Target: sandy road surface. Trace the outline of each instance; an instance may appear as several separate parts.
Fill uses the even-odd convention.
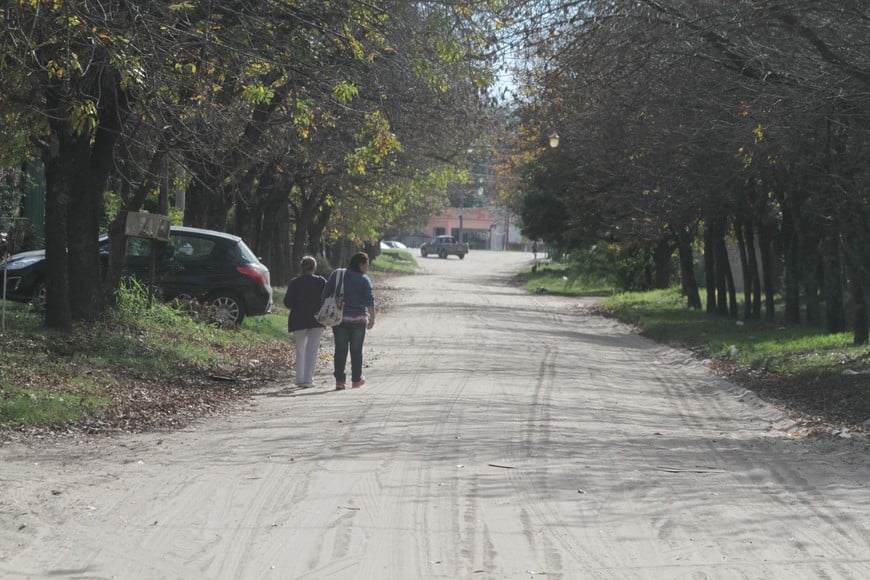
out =
[[[260,393],[241,413],[209,420],[183,432],[129,436],[106,440],[0,445],[0,577],[7,578],[695,578],[870,578],[870,460],[865,442],[792,436],[786,418],[748,393],[715,378],[689,356],[639,338],[615,322],[564,308],[570,299],[526,294],[506,283],[508,274],[530,259],[527,255],[473,252],[464,260],[421,260],[427,272],[392,282],[407,290],[366,339],[369,384],[360,390],[331,391],[325,372],[317,389],[298,392],[279,388]]]

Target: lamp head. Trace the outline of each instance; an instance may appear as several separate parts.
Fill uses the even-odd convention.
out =
[[[559,146],[560,138],[556,131],[554,131],[549,135],[548,140],[550,148],[556,148]]]

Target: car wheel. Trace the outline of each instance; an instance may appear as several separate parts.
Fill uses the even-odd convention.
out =
[[[421,249],[421,255],[424,259],[425,258],[428,256],[428,252],[424,249]]]
[[[215,311],[215,315],[219,322],[240,325],[245,317],[245,310],[243,305],[233,294],[225,293],[217,293],[210,296],[207,300]]]
[[[458,254],[458,256],[460,260],[464,259],[465,255],[466,254]]]
[[[443,249],[439,251],[439,256],[441,259],[445,259],[447,258],[447,254],[446,250],[443,250]]]

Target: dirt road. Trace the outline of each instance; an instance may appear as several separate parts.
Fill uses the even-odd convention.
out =
[[[575,310],[576,300],[526,293],[508,284],[509,274],[530,261],[530,255],[473,252],[464,260],[421,259],[425,272],[391,281],[404,290],[366,338],[368,384],[362,389],[333,392],[326,369],[317,388],[300,392],[282,387],[261,392],[240,412],[206,421],[182,432],[0,446],[0,577],[5,578],[552,578],[632,579],[637,578],[870,578],[870,459],[865,441],[803,437],[777,410],[714,376],[687,354],[641,339],[622,325]]]

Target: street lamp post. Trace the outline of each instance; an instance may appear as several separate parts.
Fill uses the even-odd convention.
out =
[[[459,224],[458,239],[457,241],[461,243],[463,239],[463,221],[464,199],[464,193],[461,199],[461,204],[459,210]]]
[[[459,218],[459,222],[458,241],[463,243],[464,227],[465,190],[463,190],[460,197]],[[484,192],[482,184],[483,182],[483,178],[478,178],[478,186],[476,193],[478,199],[482,198]],[[473,200],[472,207],[477,207],[477,204]]]

